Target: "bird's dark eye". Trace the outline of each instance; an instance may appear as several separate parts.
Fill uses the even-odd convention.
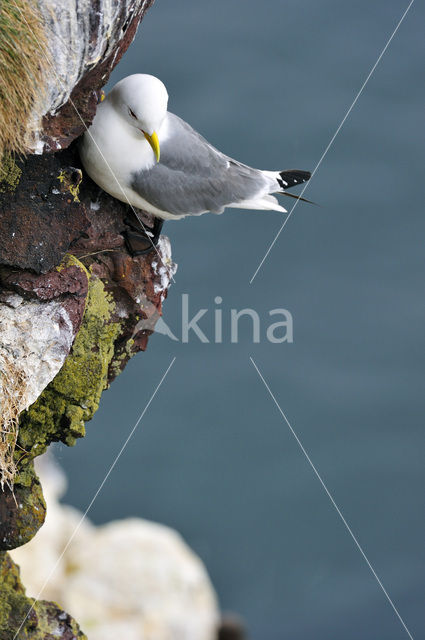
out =
[[[135,113],[133,112],[131,108],[129,108],[129,113],[131,116],[132,117],[135,119],[137,119],[137,117]]]

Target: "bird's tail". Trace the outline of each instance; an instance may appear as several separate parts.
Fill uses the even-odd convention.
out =
[[[286,190],[297,185],[304,183],[309,180],[311,176],[311,172],[300,170],[285,170],[287,171],[278,172],[277,182],[282,189],[282,191],[278,191],[279,195],[282,195],[306,202],[311,204],[315,204],[315,203],[300,196],[288,193]]]
[[[235,207],[243,209],[256,209],[273,210],[287,213],[286,209],[280,205],[277,199],[273,194],[286,196],[312,204],[314,203],[300,196],[287,192],[286,189],[305,183],[311,176],[311,172],[299,170],[288,170],[280,172],[263,170],[261,172],[267,180],[266,187],[263,186],[259,193],[253,198],[226,205],[229,207]]]
[[[311,172],[300,170],[295,169],[293,170],[286,170],[279,173],[280,178],[276,178],[278,182],[283,189],[287,189],[306,182],[311,176]]]

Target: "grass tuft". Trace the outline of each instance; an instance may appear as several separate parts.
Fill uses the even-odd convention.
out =
[[[28,130],[31,124],[31,116],[35,105],[41,100],[45,90],[43,78],[47,76],[49,68],[49,53],[46,32],[36,0],[1,0],[0,5],[0,159],[5,151],[23,154],[29,149]]]
[[[26,376],[24,372],[17,370],[11,362],[3,356],[0,356],[0,485],[3,490],[6,484],[12,491],[15,476],[17,471],[14,456],[17,441],[19,424],[19,415],[22,410],[22,401],[26,388]]]

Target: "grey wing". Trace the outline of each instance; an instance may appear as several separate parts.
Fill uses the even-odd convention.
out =
[[[261,171],[249,167],[227,157],[212,146],[199,134],[176,115],[168,113],[169,136],[161,145],[161,160],[150,169],[133,173],[132,188],[151,204],[161,210],[174,215],[196,215],[208,211],[219,213],[228,205],[254,198],[266,188],[267,182]]]

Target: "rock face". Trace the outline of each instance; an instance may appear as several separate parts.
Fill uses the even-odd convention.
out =
[[[19,402],[16,410],[20,413],[31,405],[60,370],[70,350],[79,326],[74,327],[65,305],[55,300],[44,303],[38,300],[27,300],[15,293],[4,297],[0,310],[0,333],[1,337],[0,352],[1,369],[8,372],[8,379],[2,378],[0,382],[2,397],[9,391],[14,380],[20,381]],[[15,366],[21,368],[15,370]]]
[[[85,130],[85,125],[90,124],[94,116],[101,89],[107,82],[111,71],[119,61],[133,39],[140,21],[154,0],[87,0],[74,3],[59,2],[55,0],[41,0],[39,4],[47,31],[50,57],[54,64],[46,78],[47,86],[43,100],[33,115],[34,121],[34,147],[37,152],[48,151],[56,151],[67,146]],[[40,128],[36,124],[40,122],[40,117],[44,118]]]
[[[34,596],[38,594],[53,566],[58,564],[41,597],[57,601],[78,620],[92,640],[114,640],[118,637],[134,640],[216,640],[219,615],[216,597],[207,574],[201,562],[176,532],[164,526],[136,518],[117,521],[97,527],[85,519],[57,564],[60,554],[81,520],[82,513],[57,502],[66,487],[63,472],[44,455],[37,466],[43,485],[48,508],[46,522],[38,535],[28,544],[12,552],[12,557],[19,565],[29,593]]]
[[[132,40],[141,19],[152,0],[102,0],[65,3],[52,0],[38,0],[52,63],[48,74],[40,61],[40,100],[30,101],[31,120],[23,124],[32,140],[34,154],[18,160],[7,152],[0,162],[0,486],[0,640],[11,640],[23,622],[18,638],[83,638],[77,624],[54,604],[43,602],[32,603],[25,595],[18,573],[6,552],[31,540],[43,523],[46,511],[41,486],[34,469],[33,460],[54,440],[71,445],[84,434],[85,424],[97,409],[101,395],[134,354],[145,349],[155,321],[160,315],[174,269],[168,239],[162,237],[156,252],[135,258],[128,253],[123,236],[130,213],[124,204],[114,200],[83,175],[75,141],[94,116],[101,90],[110,72]],[[7,109],[0,91],[0,111]],[[16,10],[21,12],[22,0]]]

